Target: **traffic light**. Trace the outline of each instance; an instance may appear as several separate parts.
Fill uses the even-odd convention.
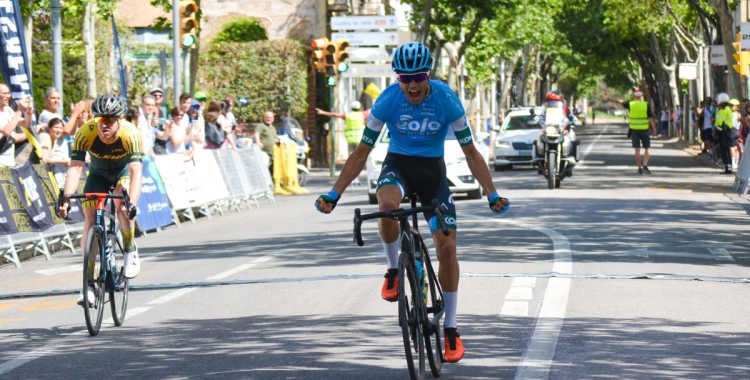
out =
[[[311,47],[314,49],[311,53],[311,63],[312,67],[314,67],[316,71],[321,72],[325,72],[325,58],[324,49],[329,43],[327,38],[319,38],[311,41]]]
[[[339,39],[336,41],[337,53],[336,59],[337,65],[337,71],[340,73],[346,72],[349,68],[348,60],[349,56],[348,50],[347,50],[350,45],[347,39]]]
[[[179,0],[179,19],[180,43],[183,48],[195,49],[197,38],[197,33],[198,23],[196,16],[199,9],[197,3],[192,0]]]

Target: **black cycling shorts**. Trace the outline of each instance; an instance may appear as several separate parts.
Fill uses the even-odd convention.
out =
[[[444,214],[447,227],[456,230],[456,211],[452,195],[450,191],[446,175],[446,167],[443,157],[419,157],[402,155],[388,152],[385,158],[378,181],[378,191],[381,187],[392,185],[401,186],[406,197],[416,193],[422,206],[430,206],[432,199],[437,199],[446,210]],[[424,212],[424,218],[428,221],[432,234],[437,230],[437,223],[429,221],[435,216],[434,212]]]
[[[631,130],[631,140],[633,148],[640,148],[642,143],[643,148],[650,148],[650,130]]]

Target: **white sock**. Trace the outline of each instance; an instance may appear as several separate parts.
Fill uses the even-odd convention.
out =
[[[443,292],[443,298],[445,305],[445,313],[444,328],[456,328],[457,326],[456,316],[457,310],[457,299],[458,291],[454,292]]]
[[[383,242],[384,251],[387,258],[388,266],[389,269],[398,268],[399,244],[399,239],[391,243],[387,243]]]
[[[733,168],[737,166],[738,162],[738,158],[734,157],[733,159],[732,157],[732,166]]]

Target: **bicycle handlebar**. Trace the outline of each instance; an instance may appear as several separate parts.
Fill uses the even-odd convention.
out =
[[[441,205],[437,199],[433,199],[430,206],[424,206],[407,209],[401,208],[389,211],[384,211],[361,215],[361,211],[359,208],[355,209],[355,216],[353,221],[354,225],[354,240],[358,246],[363,246],[364,244],[361,233],[361,226],[363,221],[380,218],[388,218],[398,220],[405,219],[412,215],[429,211],[434,211],[440,224],[440,228],[444,236],[448,236],[449,232],[446,225],[443,214],[445,208]]]
[[[92,192],[83,194],[73,194],[63,195],[61,190],[60,200],[59,203],[62,208],[63,200],[76,199],[89,199],[96,200],[100,198],[103,193],[96,193]],[[127,190],[123,188],[122,190],[122,194],[118,194],[106,193],[103,198],[114,199],[123,199],[127,210],[129,210],[131,206],[130,199],[127,193]],[[68,210],[70,209],[70,205],[68,205]]]

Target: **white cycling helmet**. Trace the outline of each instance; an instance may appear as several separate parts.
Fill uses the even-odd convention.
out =
[[[357,110],[361,109],[362,106],[360,102],[358,101],[353,101],[350,106],[352,110]]]
[[[730,100],[730,98],[728,94],[723,92],[717,95],[716,100],[718,104],[728,103]]]

